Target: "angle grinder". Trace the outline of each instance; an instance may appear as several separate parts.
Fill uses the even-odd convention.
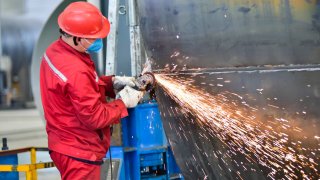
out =
[[[145,73],[140,75],[136,80],[135,82],[135,86],[133,87],[135,90],[142,91],[150,91],[155,87],[156,83],[156,79],[153,74],[154,73],[149,72],[145,72]]]

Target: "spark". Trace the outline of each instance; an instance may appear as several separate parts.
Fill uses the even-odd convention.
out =
[[[282,118],[273,118],[276,123],[269,120],[267,126],[263,122],[257,121],[254,115],[250,115],[248,109],[255,109],[245,102],[242,97],[234,93],[227,92],[224,94],[213,95],[191,85],[187,85],[191,82],[186,78],[171,77],[163,74],[156,74],[155,76],[159,85],[165,92],[171,98],[181,107],[181,111],[193,115],[195,119],[202,129],[208,132],[211,137],[216,137],[230,149],[230,153],[221,153],[218,149],[217,153],[226,157],[231,157],[238,153],[243,154],[248,162],[256,162],[270,170],[268,177],[275,180],[277,172],[282,169],[285,177],[289,179],[296,178],[297,171],[304,172],[302,177],[311,179],[320,175],[315,165],[316,161],[308,156],[303,155],[301,150],[310,151],[302,147],[301,141],[299,144],[291,143],[290,136],[286,132],[291,129],[297,132],[302,132],[301,128],[289,125],[289,120]],[[274,125],[279,125],[286,131],[282,132],[274,131]],[[229,97],[238,97],[240,100],[230,102]],[[277,106],[268,104],[268,106],[279,109]],[[229,164],[221,157],[222,162],[227,165]],[[256,89],[261,93],[264,89]],[[218,158],[215,152],[213,152],[214,157]],[[320,136],[313,136],[318,140]],[[308,168],[308,172],[301,171]],[[192,158],[196,161],[194,154]],[[222,169],[218,163],[218,168]],[[263,131],[262,127],[266,128]],[[295,147],[288,147],[292,145]],[[247,170],[245,166],[242,167]],[[196,144],[198,150],[199,148]]]
[[[196,159],[194,155],[192,154],[193,157],[196,162]]]
[[[175,51],[170,57],[171,58],[176,57],[180,55],[180,52],[179,51]]]
[[[279,107],[274,105],[268,104],[268,106],[279,109]]]

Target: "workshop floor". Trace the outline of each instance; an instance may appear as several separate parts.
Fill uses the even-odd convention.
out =
[[[2,138],[5,137],[8,139],[8,143],[9,149],[23,148],[32,146],[41,147],[47,147],[47,139],[45,129],[45,125],[39,114],[38,110],[34,109],[29,109],[25,110],[0,110],[0,141],[1,139],[0,147],[2,147]],[[55,180],[60,179],[60,175],[56,168],[48,168],[50,169],[38,170],[38,180]],[[38,152],[37,155],[37,161],[40,162],[51,161],[49,154],[46,152]],[[18,157],[19,164],[26,164],[30,163],[30,158],[28,153],[21,153]],[[20,179],[25,179],[25,173],[19,173]]]

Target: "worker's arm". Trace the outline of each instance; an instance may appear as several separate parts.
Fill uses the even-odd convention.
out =
[[[101,76],[100,79],[101,80],[106,84],[105,86],[106,92],[105,90],[105,95],[112,98],[115,98],[115,91],[119,92],[120,91],[126,86],[134,87],[136,79],[134,77],[122,76]]]
[[[111,98],[115,98],[115,94],[114,90],[113,83],[114,76],[101,76],[100,79],[101,80],[106,84],[105,89],[105,95]]]
[[[128,114],[125,104],[120,100],[116,100],[112,102],[108,103],[104,102],[100,99],[101,96],[99,90],[95,89],[96,83],[95,78],[88,72],[79,72],[74,74],[72,80],[68,84],[67,90],[69,95],[76,114],[80,121],[88,127],[92,129],[101,129],[119,121],[121,117],[122,118],[127,116]]]

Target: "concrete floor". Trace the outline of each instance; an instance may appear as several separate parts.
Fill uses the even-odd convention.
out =
[[[6,137],[8,139],[8,143],[9,149],[23,148],[32,146],[41,147],[47,147],[47,140],[44,121],[41,118],[38,110],[34,109],[28,109],[24,110],[0,110],[0,138]],[[60,179],[60,175],[56,168],[48,168],[50,169],[38,170],[38,180],[55,180]],[[51,161],[49,154],[46,152],[38,152],[37,155],[37,161],[40,162]],[[28,153],[23,153],[18,155],[19,164],[25,164],[30,163],[30,158]],[[25,173],[20,173],[19,175],[20,179],[25,179]],[[2,140],[0,145],[2,148]]]

